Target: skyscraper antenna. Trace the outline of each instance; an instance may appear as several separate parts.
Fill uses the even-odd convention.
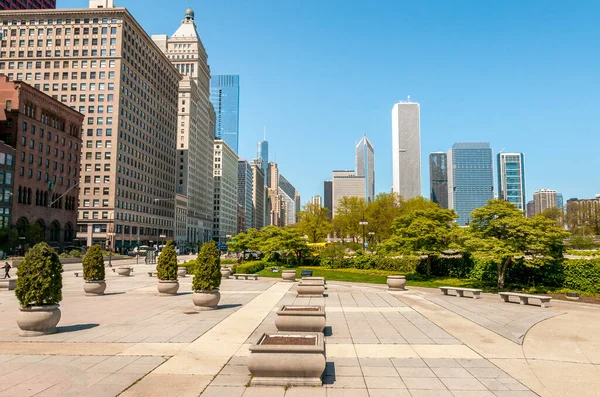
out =
[[[408,97],[407,101],[410,102],[410,95],[408,95]]]

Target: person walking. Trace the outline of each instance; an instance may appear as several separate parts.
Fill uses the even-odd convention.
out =
[[[5,271],[4,279],[9,278],[11,278],[9,274],[9,270],[11,269],[11,266],[7,261],[3,267],[3,268]]]

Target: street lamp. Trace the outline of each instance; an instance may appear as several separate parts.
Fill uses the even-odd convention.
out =
[[[166,239],[166,235],[167,234],[163,233],[159,235],[159,239],[165,239]],[[160,250],[160,240],[159,241],[159,252]],[[163,245],[165,245],[164,243]]]
[[[365,228],[368,224],[368,220],[367,222],[366,219],[363,218],[359,223],[362,227],[362,232],[363,238],[362,236],[363,247],[363,251],[367,250],[366,249],[365,229]]]
[[[369,239],[369,244],[371,244],[373,237],[375,234],[375,232],[371,231],[369,233],[368,231]]]
[[[112,267],[112,242],[114,235],[115,237],[115,232],[108,232],[107,235],[109,238],[109,265],[107,266]]]

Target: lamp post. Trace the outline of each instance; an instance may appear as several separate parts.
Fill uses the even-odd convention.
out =
[[[164,241],[166,241],[166,234],[164,233],[163,233],[159,235],[159,252],[160,250],[160,244],[161,246],[160,242],[161,243],[160,239],[165,239]],[[165,245],[164,243],[163,245]]]
[[[367,222],[366,219],[363,218],[359,223],[362,227],[362,239],[363,251],[367,250],[366,249],[365,229],[365,228],[368,224],[368,220]]]
[[[109,245],[109,267],[112,267],[112,242],[114,235],[115,237],[115,232],[108,232],[107,235],[109,239],[108,241]]]
[[[369,239],[369,246],[372,242],[373,237],[375,234],[375,232],[371,231],[369,233],[368,231]]]

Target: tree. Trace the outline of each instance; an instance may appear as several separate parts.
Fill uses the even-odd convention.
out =
[[[62,300],[62,275],[63,269],[59,258],[55,251],[46,242],[41,242],[36,245],[26,253],[24,260],[19,265],[17,271],[17,285],[15,289],[15,294],[22,307],[37,306],[57,304]]]
[[[177,256],[174,244],[172,240],[169,240],[161,253],[158,258],[157,269],[157,278],[164,281],[171,280],[177,280],[177,272],[178,268],[177,263]]]
[[[549,207],[544,210],[540,215],[555,222],[556,226],[559,227],[563,227],[564,223],[564,215],[563,210],[557,207]]]
[[[302,233],[308,237],[310,243],[322,242],[332,229],[331,223],[329,222],[328,209],[312,203],[307,203],[302,211],[298,215],[299,220],[296,226]]]
[[[194,270],[194,277],[192,283],[192,291],[209,291],[219,288],[221,283],[220,262],[220,252],[214,241],[203,244],[196,260],[197,263]]]
[[[16,229],[10,228],[0,228],[0,251],[8,253],[18,240],[18,233]]]
[[[374,233],[373,238],[375,241],[380,242],[389,238],[392,234],[392,226],[393,222],[401,213],[404,200],[397,193],[379,193],[373,201],[368,203],[366,211],[366,217],[369,223],[368,230]]]
[[[280,227],[272,225],[259,230],[260,237],[257,240],[259,250],[263,252],[266,256],[272,257],[274,252],[280,252],[286,254],[292,253],[297,259],[299,263],[303,260],[302,259],[309,251],[306,241],[301,231],[294,227]]]
[[[366,203],[363,198],[353,197],[349,197],[343,196],[336,208],[336,213],[333,219],[334,228],[337,234],[337,237],[342,239],[343,242],[347,236],[355,242],[357,241],[357,237],[361,235],[362,231],[359,222],[365,217],[366,209]]]
[[[44,229],[37,223],[27,225],[23,232],[23,235],[25,238],[26,243],[32,246],[40,242],[44,241],[45,238],[44,233]]]
[[[88,249],[83,258],[82,264],[83,268],[83,274],[84,280],[89,281],[100,281],[105,279],[105,269],[103,257],[102,253],[102,249],[99,244],[95,244],[89,249]]]

